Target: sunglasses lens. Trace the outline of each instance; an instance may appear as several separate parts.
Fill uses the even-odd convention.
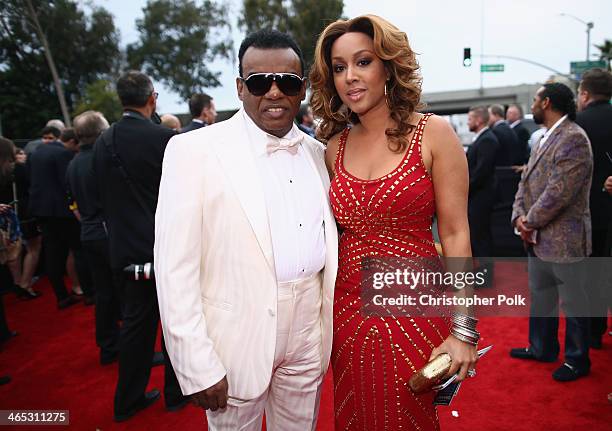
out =
[[[278,76],[276,81],[279,88],[285,95],[289,96],[293,96],[297,95],[300,91],[302,87],[302,81],[299,77],[291,75],[282,75]]]
[[[256,96],[262,96],[268,92],[272,85],[273,81],[276,81],[278,87],[286,96],[295,96],[301,91],[302,85],[302,80],[296,76],[284,74],[255,74],[248,77],[244,82],[245,82],[250,93]]]
[[[250,93],[256,96],[262,96],[267,93],[270,89],[274,78],[270,75],[266,75],[262,74],[260,75],[252,75],[245,80],[245,82]]]

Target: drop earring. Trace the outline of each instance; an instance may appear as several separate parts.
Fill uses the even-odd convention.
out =
[[[390,110],[391,108],[391,106],[389,102],[389,93],[387,88],[387,84],[389,81],[388,79],[385,83],[384,88],[384,92],[386,105],[387,105]]]

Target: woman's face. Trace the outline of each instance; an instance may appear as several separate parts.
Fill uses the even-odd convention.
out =
[[[388,76],[382,60],[375,54],[373,41],[368,35],[358,32],[351,32],[341,36],[332,44],[331,55],[332,71],[336,90],[343,103],[347,105],[350,110],[359,115],[364,115],[374,108],[386,105],[385,94],[385,86]]]

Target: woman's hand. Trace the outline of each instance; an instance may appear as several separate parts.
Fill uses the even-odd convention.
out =
[[[468,373],[468,370],[473,370],[478,360],[477,347],[464,342],[451,335],[449,335],[443,343],[432,351],[430,358],[430,360],[443,353],[447,353],[451,356],[452,364],[446,378],[451,376],[459,371],[457,381],[461,381],[465,379]]]

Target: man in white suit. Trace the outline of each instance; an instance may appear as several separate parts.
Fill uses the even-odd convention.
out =
[[[166,345],[183,393],[192,396],[194,403],[207,410],[208,424],[210,430],[261,430],[264,411],[268,430],[315,430],[322,380],[328,366],[332,339],[332,304],[337,265],[337,232],[327,197],[329,184],[322,145],[299,130],[293,121],[305,94],[304,62],[299,47],[288,35],[265,29],[248,36],[240,46],[237,90],[244,107],[229,120],[172,138],[166,150],[156,217],[155,265],[160,310]]]

